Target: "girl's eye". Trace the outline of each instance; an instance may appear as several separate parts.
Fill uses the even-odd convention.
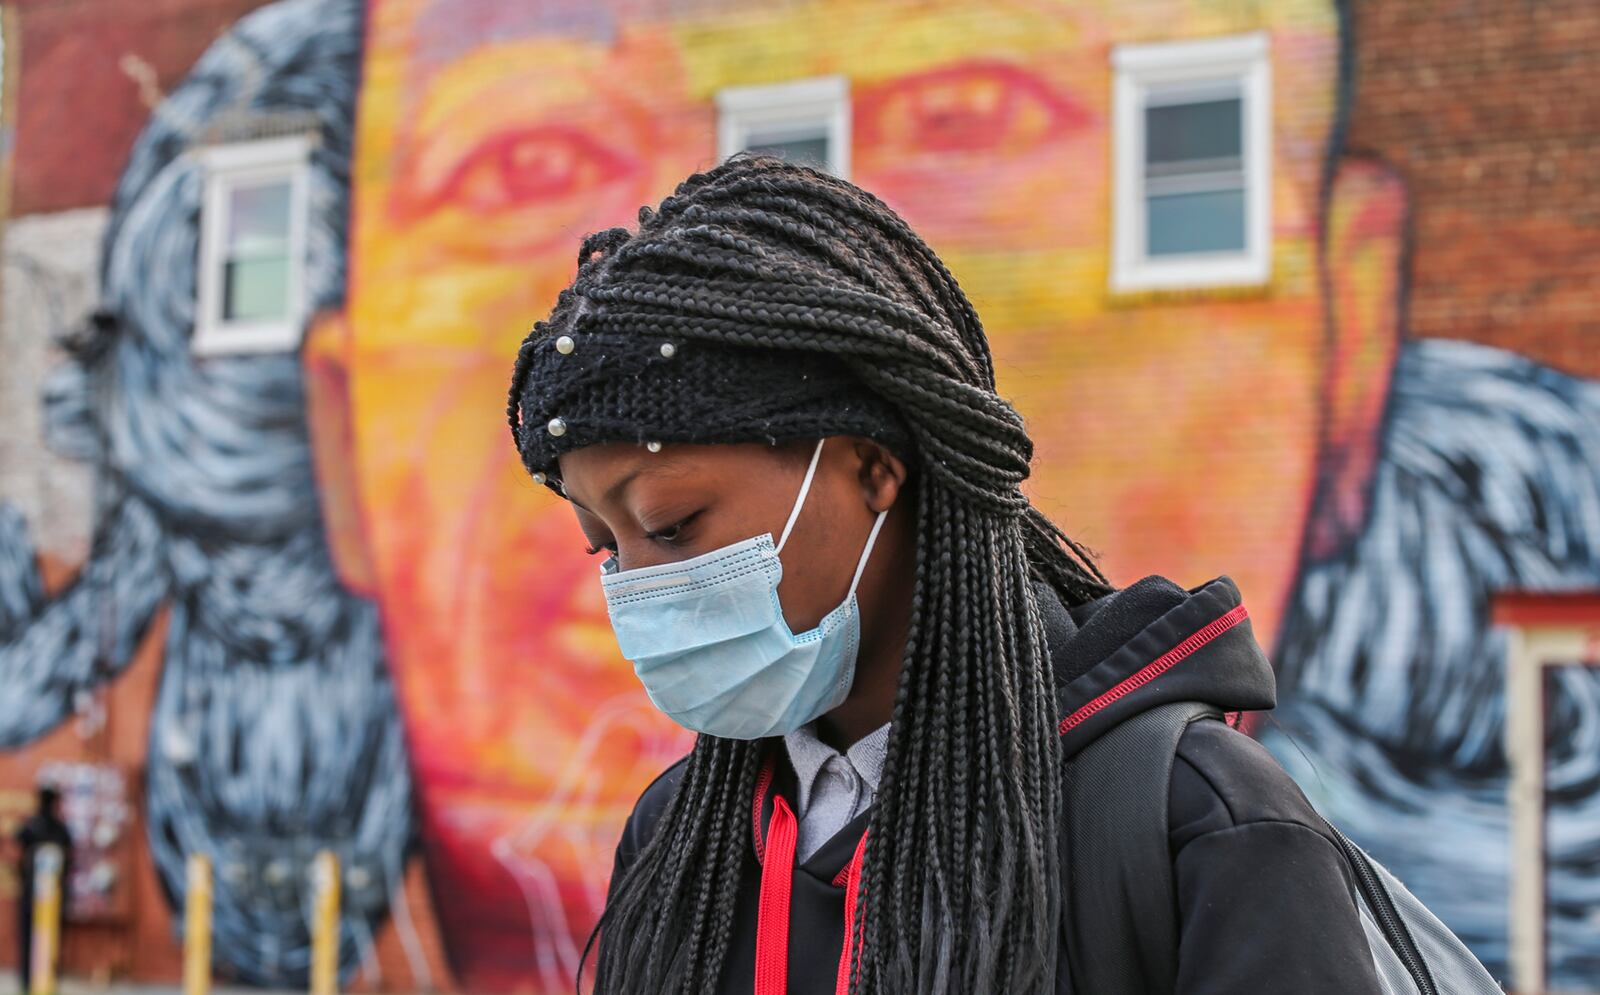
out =
[[[698,513],[685,518],[663,529],[653,531],[646,534],[646,538],[671,543],[679,542],[684,538],[686,528]]]

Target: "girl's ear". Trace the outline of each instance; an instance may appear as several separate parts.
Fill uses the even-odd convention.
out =
[[[875,513],[884,511],[892,507],[905,489],[908,473],[905,463],[885,446],[872,440],[859,438],[854,440],[855,450],[860,466],[859,474],[863,495],[871,511]]]

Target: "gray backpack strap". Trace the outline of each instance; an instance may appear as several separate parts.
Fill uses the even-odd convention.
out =
[[[1074,991],[1087,995],[1162,995],[1175,989],[1179,928],[1169,840],[1168,809],[1171,772],[1179,739],[1192,721],[1221,715],[1215,708],[1194,701],[1162,705],[1124,721],[1087,746],[1067,764],[1067,835],[1063,860],[1068,885],[1063,926]]]
[[[1360,916],[1384,995],[1499,995],[1503,990],[1465,944],[1382,865],[1330,824],[1330,831],[1355,876]]]

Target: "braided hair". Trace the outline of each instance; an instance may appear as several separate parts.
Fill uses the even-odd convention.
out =
[[[1089,556],[1028,502],[1019,486],[1029,473],[1032,445],[1018,413],[996,393],[990,350],[976,311],[944,264],[910,227],[879,199],[841,179],[770,157],[741,155],[684,181],[656,210],[641,209],[638,232],[611,228],[584,241],[576,279],[521,346],[512,380],[508,415],[519,450],[535,479],[553,484],[558,453],[602,440],[768,441],[835,434],[876,435],[904,455],[916,478],[917,561],[911,616],[883,773],[871,815],[853,936],[852,993],[1053,992],[1060,894],[1061,773],[1052,677],[1033,582],[1045,582],[1070,606],[1112,590]],[[732,934],[740,872],[751,843],[748,820],[764,744],[700,735],[652,835],[613,889],[599,927],[598,987],[609,994],[699,993],[715,988]],[[660,399],[687,375],[677,350],[709,357],[724,373],[700,384],[740,384],[746,396],[714,398],[691,418],[677,418]],[[651,425],[625,413],[629,390],[651,411]],[[575,338],[591,361],[573,365]]]

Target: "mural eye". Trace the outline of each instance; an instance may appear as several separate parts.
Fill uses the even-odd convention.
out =
[[[431,206],[450,204],[476,212],[489,213],[532,203],[569,198],[624,179],[637,173],[638,164],[575,128],[551,125],[499,133],[484,140],[462,158],[443,183]]]
[[[1049,82],[1019,66],[996,62],[968,62],[903,77],[866,92],[859,101],[861,140],[866,144],[905,153],[983,152],[1017,154],[1059,138],[1087,124],[1092,116],[1081,105],[1056,91]]]

